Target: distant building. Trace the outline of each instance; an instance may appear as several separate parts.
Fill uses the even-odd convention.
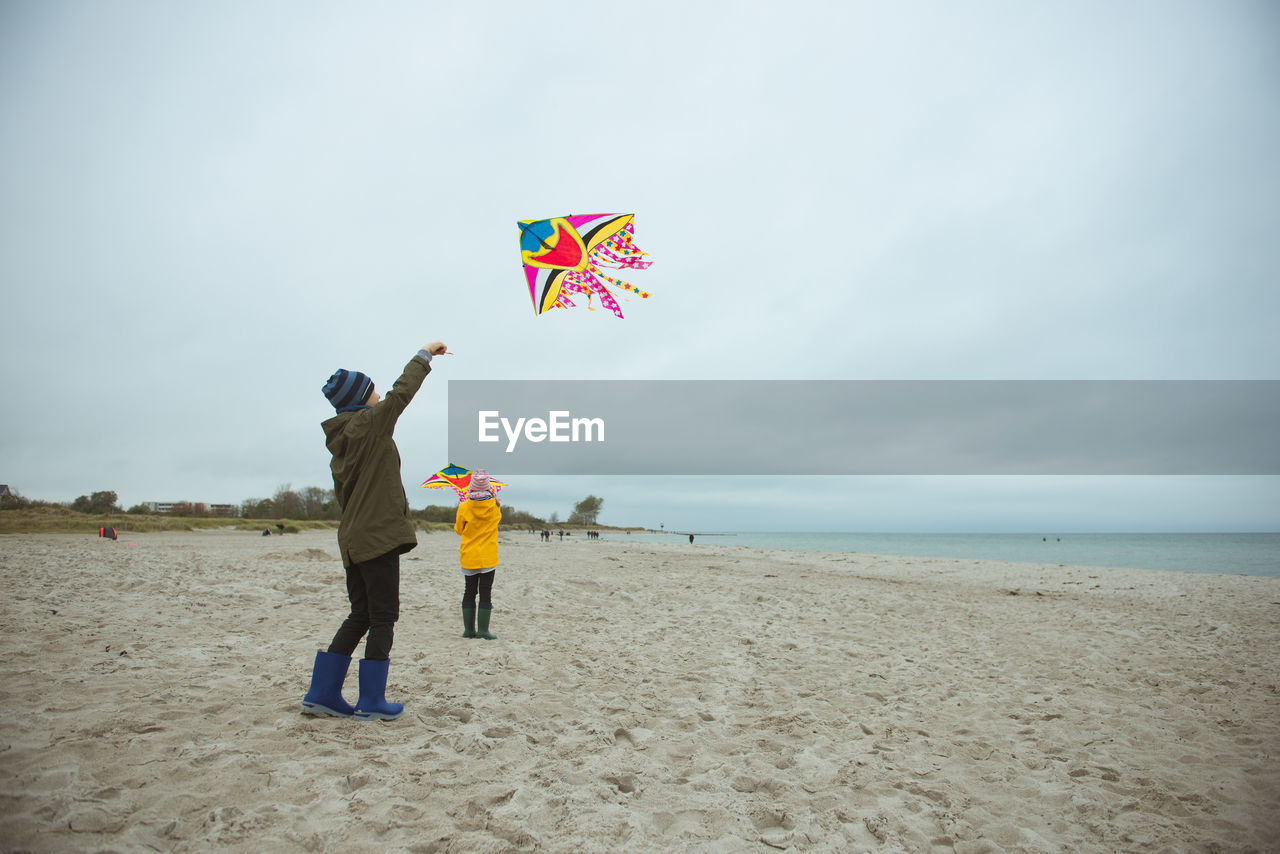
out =
[[[239,515],[239,505],[225,504],[206,504],[199,502],[180,501],[176,502],[142,502],[152,513],[161,514],[169,514],[174,512],[175,508],[198,515],[204,515],[224,517],[235,517]]]

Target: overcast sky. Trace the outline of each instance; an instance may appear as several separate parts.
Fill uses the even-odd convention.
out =
[[[125,505],[150,500],[229,502],[330,482],[320,422],[332,413],[319,388],[336,367],[364,370],[385,390],[421,344],[443,338],[455,355],[440,358],[396,432],[412,506],[445,500],[416,485],[447,460],[447,381],[456,379],[1275,379],[1280,350],[1280,8],[1270,2],[782,2],[625,4],[240,2],[0,2],[0,283],[8,413],[0,427],[0,480],[29,497],[56,501],[111,488]],[[588,491],[605,498],[603,522],[720,530],[1280,530],[1278,477],[1052,478],[1006,477],[677,478],[533,477],[514,479],[503,497],[520,509],[565,515]],[[656,263],[630,278],[654,297],[621,303],[628,319],[577,309],[534,316],[519,265],[517,219],[613,211],[636,213],[636,242]]]

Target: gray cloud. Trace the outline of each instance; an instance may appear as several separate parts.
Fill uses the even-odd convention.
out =
[[[446,379],[1273,379],[1280,352],[1275,335],[1280,131],[1278,16],[1271,4],[896,5],[807,2],[745,6],[729,16],[713,5],[650,3],[641,10],[584,5],[552,17],[527,4],[223,4],[197,7],[136,1],[128,4],[6,4],[0,12],[0,334],[19,412],[0,426],[1,479],[31,496],[59,500],[110,487],[126,502],[173,498],[225,502],[328,479],[318,422],[328,415],[318,387],[336,366],[360,368],[389,383],[420,343],[442,337],[458,355],[441,360],[399,428],[407,484],[445,463]],[[625,304],[626,322],[578,310],[534,318],[519,274],[515,219],[596,210],[636,211],[637,241],[658,263],[636,279],[654,298]],[[1242,481],[1233,506],[1250,518],[1254,489]],[[856,502],[862,487],[852,480],[834,488]]]

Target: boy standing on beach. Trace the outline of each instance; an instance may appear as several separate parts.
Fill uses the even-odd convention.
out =
[[[303,714],[355,717],[360,720],[395,719],[402,713],[403,704],[386,702],[385,692],[395,625],[399,615],[399,556],[417,545],[400,471],[400,457],[392,435],[398,419],[429,373],[432,356],[446,352],[443,342],[434,342],[417,351],[384,399],[375,390],[371,378],[361,372],[338,369],[321,389],[337,413],[322,424],[332,458],[331,465],[336,500],[341,513],[338,541],[345,571],[351,610],[327,649],[317,651],[310,688],[302,702]],[[354,650],[367,633],[365,656],[359,667],[359,698],[354,708],[343,699],[342,688]]]

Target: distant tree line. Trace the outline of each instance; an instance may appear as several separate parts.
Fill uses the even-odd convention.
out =
[[[92,514],[107,514],[119,511],[117,493],[113,491],[99,491],[87,496],[83,495],[78,497],[71,505],[71,509],[77,512]]]
[[[15,490],[9,489],[0,494],[0,510],[7,510],[43,507],[69,509],[76,512],[98,515],[123,512],[118,505],[118,495],[113,491],[102,491],[80,496],[72,502],[52,502],[26,498]]]
[[[341,515],[338,509],[333,490],[310,486],[298,491],[293,490],[290,484],[282,484],[271,498],[252,498],[243,500],[240,505],[241,518],[254,519],[282,518],[305,520],[338,520]]]
[[[279,487],[271,498],[248,498],[239,504],[240,519],[340,520],[341,515],[332,489],[308,486],[297,492],[288,483]],[[103,490],[80,496],[70,503],[48,502],[25,498],[12,489],[0,495],[0,509],[14,509],[24,507],[66,507],[73,511],[87,514],[104,515],[116,513],[151,514],[152,510],[147,504],[136,504],[125,511],[119,505],[116,491]],[[546,520],[503,503],[501,507],[502,524],[514,526],[539,528],[560,524],[559,514],[554,512]],[[595,525],[603,502],[602,498],[590,495],[575,505],[566,522],[572,525]],[[410,511],[411,518],[427,522],[453,523],[458,506],[454,505],[430,505],[423,509]],[[208,505],[201,503],[181,502],[173,505],[168,514],[175,516],[198,517],[211,515]]]

